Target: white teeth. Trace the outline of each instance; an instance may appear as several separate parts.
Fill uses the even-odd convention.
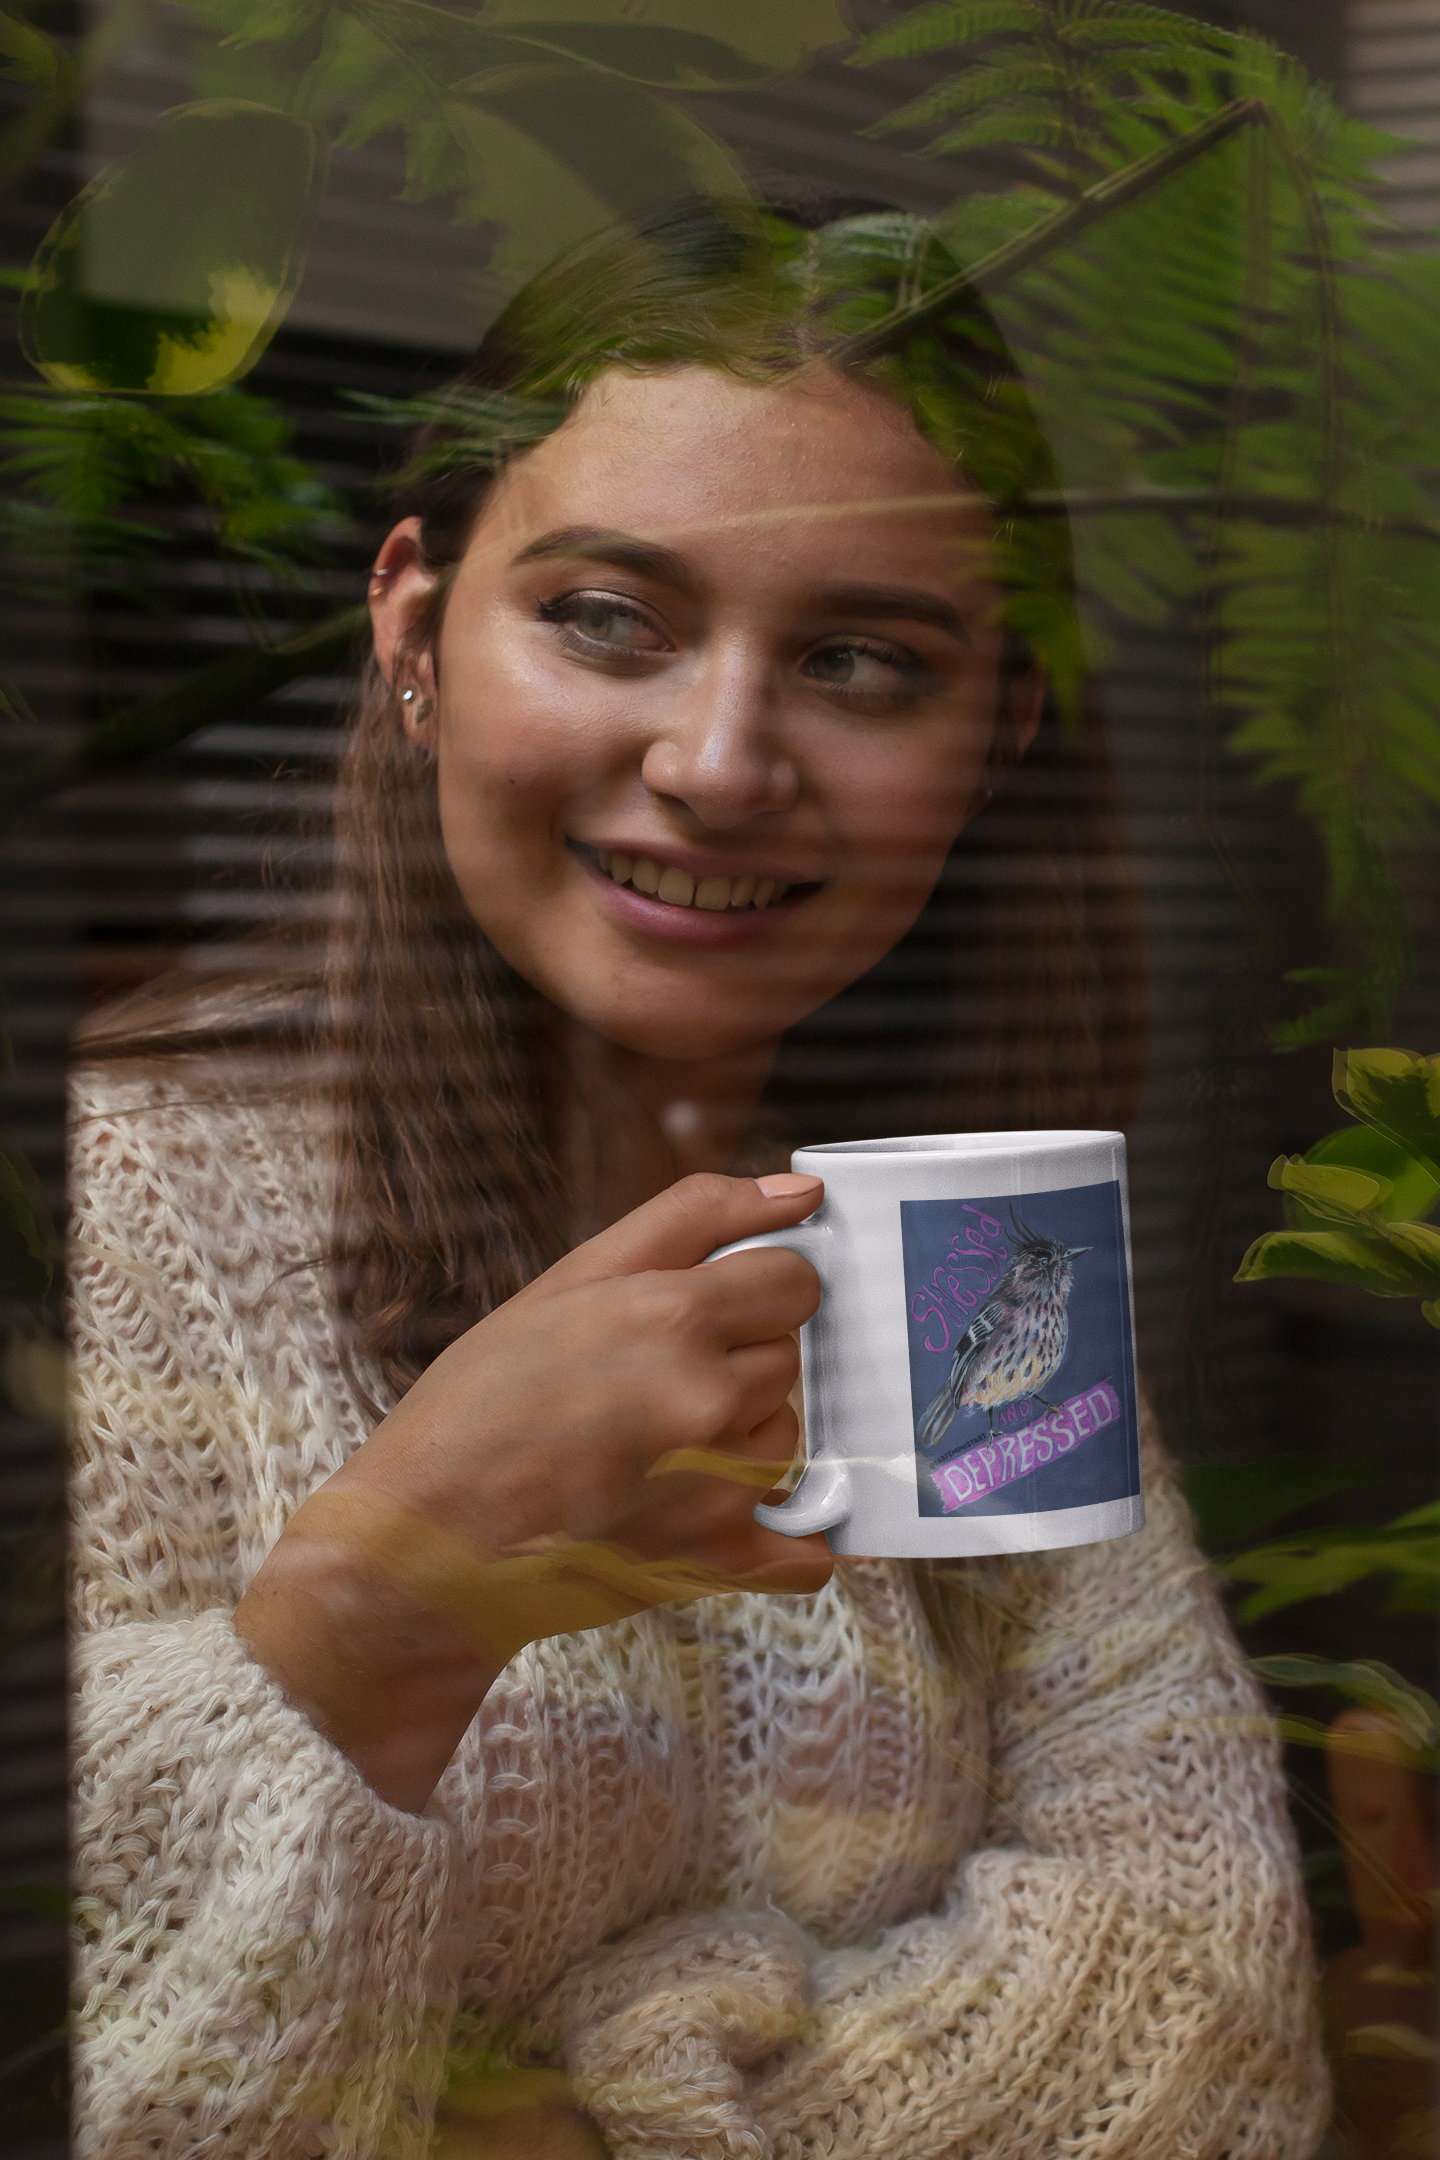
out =
[[[789,884],[775,880],[758,880],[750,874],[733,880],[718,875],[698,879],[674,865],[662,868],[650,857],[635,858],[621,850],[595,849],[598,865],[616,882],[677,907],[693,907],[715,913],[746,908],[764,909],[793,889]]]

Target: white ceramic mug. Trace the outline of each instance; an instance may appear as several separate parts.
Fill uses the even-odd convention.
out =
[[[819,1145],[796,1151],[791,1167],[825,1179],[823,1205],[798,1228],[747,1238],[709,1257],[769,1245],[786,1245],[810,1258],[822,1279],[822,1306],[801,1332],[807,1463],[783,1505],[755,1507],[760,1524],[796,1537],[823,1530],[836,1554],[934,1558],[1054,1548],[1124,1536],[1142,1525],[1125,1141],[1119,1132],[1061,1130],[942,1135]]]

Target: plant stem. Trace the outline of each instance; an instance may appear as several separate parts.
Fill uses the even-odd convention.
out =
[[[269,649],[259,649],[203,667],[161,695],[124,708],[93,726],[73,742],[42,753],[0,785],[0,818],[8,817],[60,791],[136,763],[175,744],[209,722],[255,702],[297,678],[323,670],[345,660],[368,623],[367,608],[358,605]]]
[[[879,357],[907,341],[921,325],[944,314],[949,306],[973,287],[990,291],[1182,168],[1249,124],[1276,128],[1270,109],[1259,99],[1235,100],[1172,144],[1092,186],[1076,201],[967,269],[940,283],[922,301],[894,310],[877,324],[845,341],[837,355],[838,364],[856,365]]]

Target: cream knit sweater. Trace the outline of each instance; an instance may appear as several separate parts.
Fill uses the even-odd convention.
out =
[[[80,1083],[75,1130],[75,1483],[78,2154],[85,2160],[310,2160],[319,2153],[420,2160],[453,2043],[528,2047],[567,2067],[616,2155],[667,2160],[929,2160],[1308,2160],[1326,2113],[1307,1928],[1273,1736],[1152,1444],[1146,1529],[1127,1541],[943,1574],[926,1599],[907,1565],[848,1560],[815,1598],[727,1595],[532,1646],[503,1671],[421,1818],[385,1805],[246,1654],[230,1621],[239,1598],[295,1508],[365,1436],[314,1262],[324,1235],[327,1160],[319,1119],[298,1105],[217,1106],[171,1082],[112,1075]]]

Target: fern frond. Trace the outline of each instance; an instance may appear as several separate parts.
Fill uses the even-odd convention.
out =
[[[1067,148],[1072,136],[1063,122],[1056,119],[1048,101],[1035,95],[997,101],[960,128],[953,129],[923,146],[917,154],[927,158],[958,155],[996,146],[1033,152],[1049,148]],[[1062,177],[1068,167],[1060,166],[1056,177]]]
[[[1044,35],[1052,10],[1034,0],[955,0],[935,0],[865,38],[850,57],[849,64],[862,67],[883,60],[923,58],[962,44],[974,46],[983,40],[1006,37],[1021,38]]]
[[[991,103],[1021,94],[1053,99],[1057,88],[1056,71],[1045,60],[1007,57],[975,66],[962,77],[955,77],[892,112],[866,130],[869,135],[877,137],[914,130],[985,109]]]

